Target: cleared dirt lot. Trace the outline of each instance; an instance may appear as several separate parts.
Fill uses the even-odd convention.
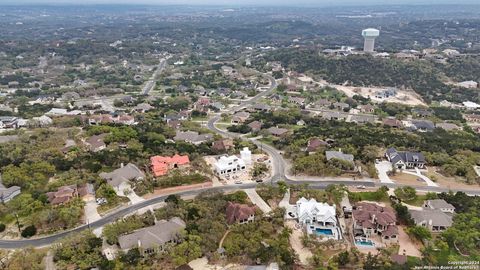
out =
[[[338,85],[329,85],[334,87],[348,96],[351,97],[355,95],[360,95],[366,98],[370,97],[373,102],[377,102],[379,103],[383,102],[400,103],[407,105],[413,106],[422,105],[426,105],[418,94],[413,91],[401,90],[397,90],[397,96],[385,99],[379,99],[375,97],[375,92],[380,91],[386,89],[386,87],[358,87]]]
[[[435,167],[428,167],[428,171],[427,175],[433,180],[432,175],[436,183],[440,186],[446,188],[470,189],[480,189],[480,185],[476,184],[474,185],[470,185],[466,183],[461,179],[456,177],[447,177],[437,172],[437,168]]]
[[[426,181],[420,181],[416,180],[420,177],[417,176],[403,173],[398,173],[395,175],[390,177],[394,182],[407,185],[417,186],[419,185],[426,186],[428,185],[424,182]]]
[[[399,232],[399,254],[404,255],[417,257],[421,257],[421,253],[419,249],[421,248],[421,245],[412,241],[408,235],[406,233],[403,226],[398,226]]]
[[[291,228],[292,229],[292,233],[290,236],[290,243],[292,247],[299,256],[299,257],[301,264],[306,265],[308,264],[308,258],[312,257],[312,252],[308,249],[304,247],[303,246],[301,239],[303,233],[302,229],[298,228],[296,228],[296,222],[291,220],[285,222],[287,227]]]

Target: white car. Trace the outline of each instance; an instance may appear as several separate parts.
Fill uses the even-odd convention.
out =
[[[96,202],[98,205],[102,205],[107,203],[107,199],[105,198],[96,198]]]

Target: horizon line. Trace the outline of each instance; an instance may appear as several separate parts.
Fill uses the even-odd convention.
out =
[[[323,7],[341,7],[345,6],[356,7],[374,7],[389,6],[393,7],[412,6],[480,6],[480,2],[472,3],[468,3],[452,4],[451,2],[439,3],[398,3],[394,4],[390,3],[369,3],[361,5],[355,2],[337,3],[333,4],[329,3],[319,4],[302,4],[296,5],[284,3],[284,4],[267,3],[257,4],[252,3],[246,4],[239,3],[227,4],[217,4],[209,3],[205,4],[167,3],[93,3],[85,3],[55,2],[31,3],[27,2],[21,3],[15,2],[0,3],[0,6],[29,6],[33,7],[38,6],[111,6],[159,6],[182,7],[295,7],[300,8]]]

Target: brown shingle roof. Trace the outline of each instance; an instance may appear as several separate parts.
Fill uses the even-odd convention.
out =
[[[320,138],[312,138],[308,141],[307,150],[308,152],[312,152],[316,151],[319,147],[328,145],[328,143],[324,141],[319,139]]]
[[[248,217],[255,214],[255,206],[251,207],[247,205],[243,204],[228,202],[226,213],[227,223],[230,224],[241,221],[242,220],[248,219]]]
[[[363,225],[364,222],[373,220],[377,223],[381,225],[386,225],[391,224],[396,222],[396,216],[392,209],[384,207],[370,203],[360,202],[355,205],[356,209],[352,212],[354,217],[357,222]],[[367,224],[369,223],[364,223]]]

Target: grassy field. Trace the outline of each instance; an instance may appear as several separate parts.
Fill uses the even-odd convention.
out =
[[[427,199],[426,196],[427,195],[417,195],[415,199],[414,200],[404,201],[404,203],[409,204],[415,206],[422,206],[424,201]]]

